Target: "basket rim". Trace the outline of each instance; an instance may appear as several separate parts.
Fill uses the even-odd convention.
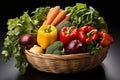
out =
[[[67,60],[72,59],[78,59],[88,57],[94,57],[98,55],[94,55],[94,56],[89,53],[90,52],[83,53],[79,53],[66,55],[61,55],[51,54],[47,54],[41,53],[37,54],[29,51],[30,50],[25,49],[24,52],[25,54],[33,57],[40,58],[53,59],[57,59],[57,60],[59,59],[62,60],[60,59],[65,60],[69,59]],[[105,52],[108,51],[109,47],[106,47],[102,49],[98,54],[99,56],[99,54],[104,52],[105,50]]]

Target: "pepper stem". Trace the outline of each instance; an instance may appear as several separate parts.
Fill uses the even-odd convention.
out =
[[[71,26],[66,32],[66,34],[71,34],[72,33],[71,28]]]
[[[46,34],[47,33],[50,33],[51,32],[51,28],[50,24],[47,29],[45,29]]]
[[[89,32],[87,34],[88,37],[92,35],[91,34],[94,32],[97,32],[99,30],[96,29],[94,29]]]

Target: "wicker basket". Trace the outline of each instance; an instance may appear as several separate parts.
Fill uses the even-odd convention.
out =
[[[95,55],[91,55],[88,53],[82,53],[74,54],[66,55],[62,55],[46,54],[38,54],[32,53],[28,50],[25,50],[25,52],[26,58],[30,65],[31,63],[32,67],[40,71],[54,73],[73,73],[77,72],[86,71],[94,68],[102,62],[105,58],[108,52],[109,47],[105,47],[107,48],[103,48],[103,50],[101,50],[99,54],[94,56]]]

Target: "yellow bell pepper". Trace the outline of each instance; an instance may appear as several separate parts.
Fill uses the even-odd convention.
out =
[[[57,28],[55,26],[49,25],[44,25],[40,27],[37,34],[37,41],[38,45],[40,45],[42,49],[45,49],[51,44],[57,40]]]

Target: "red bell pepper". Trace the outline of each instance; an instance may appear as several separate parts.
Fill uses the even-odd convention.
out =
[[[100,31],[102,32],[99,32],[99,36],[103,38],[100,40],[100,45],[104,47],[107,47],[114,42],[114,38],[110,35],[108,33],[104,32]]]
[[[79,34],[79,40],[85,43],[86,44],[87,44],[92,41],[96,41],[98,38],[98,33],[96,28],[92,26],[84,26],[80,28],[78,32]]]
[[[65,46],[72,40],[74,39],[78,39],[78,32],[76,28],[72,27],[63,27],[60,31],[60,39],[59,37],[60,41],[62,41],[63,42]]]

